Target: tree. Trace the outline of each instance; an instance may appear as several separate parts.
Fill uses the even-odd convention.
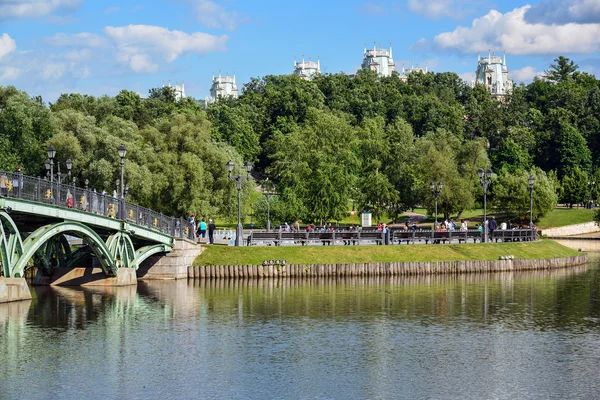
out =
[[[528,222],[530,207],[530,196],[528,179],[531,174],[535,179],[533,194],[533,218],[535,222],[554,209],[557,202],[556,190],[552,181],[540,168],[533,168],[530,172],[523,170],[512,173],[505,169],[498,174],[492,186],[492,207],[498,211],[506,213],[512,218],[520,218]]]
[[[563,177],[562,181],[563,193],[561,200],[561,202],[568,204],[572,207],[574,203],[578,205],[587,201],[589,194],[588,174],[577,166],[571,170],[569,174]]]
[[[579,67],[573,61],[568,58],[563,56],[559,56],[558,58],[554,59],[555,64],[551,64],[549,69],[545,71],[545,78],[556,83],[565,82],[571,79],[578,69]]]

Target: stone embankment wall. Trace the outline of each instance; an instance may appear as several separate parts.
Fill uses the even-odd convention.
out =
[[[30,291],[25,278],[8,278],[0,277],[0,303],[4,303],[8,302],[26,300],[31,300],[32,298]]]
[[[542,235],[545,235],[549,238],[568,236],[583,234],[589,233],[600,232],[600,227],[594,222],[589,222],[587,223],[571,225],[555,228],[546,229],[542,230]]]
[[[562,268],[585,264],[588,260],[587,254],[582,254],[577,256],[560,258],[529,260],[524,259],[477,261],[418,262],[359,263],[351,264],[313,264],[307,265],[301,264],[279,265],[232,265],[210,266],[189,266],[188,271],[188,277],[194,279],[231,278],[259,278],[282,277],[335,277],[358,276],[384,276],[430,274],[498,272]]]

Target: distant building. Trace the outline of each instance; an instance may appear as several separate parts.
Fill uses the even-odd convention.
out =
[[[409,74],[416,72],[424,73],[424,74],[428,73],[428,65],[427,61],[425,64],[425,68],[419,68],[419,67],[418,63],[415,68],[415,65],[413,61],[411,68],[405,68],[403,63],[402,70],[402,72],[400,77],[402,81],[406,82],[407,79]]]
[[[485,85],[494,97],[502,97],[508,94],[513,89],[513,81],[508,78],[508,71],[506,63],[506,54],[504,54],[504,59],[491,53],[487,57],[481,58],[478,53],[478,64],[476,72],[475,82],[481,84]]]
[[[304,54],[301,62],[297,62],[294,57],[294,67],[293,74],[299,76],[303,79],[308,80],[312,79],[315,75],[320,73],[320,61],[319,57],[316,63],[310,57],[308,63],[304,59]]]
[[[220,73],[217,77],[213,76],[212,81],[212,85],[210,89],[210,96],[206,98],[206,102],[209,103],[215,102],[222,98],[227,97],[238,98],[238,87],[237,89],[235,74],[231,77],[227,76],[223,77]]]
[[[363,69],[369,69],[377,72],[379,76],[390,76],[395,69],[395,64],[392,55],[392,46],[390,45],[389,51],[381,48],[377,49],[375,44],[372,50],[367,50],[367,49],[365,44],[362,66]]]
[[[186,97],[185,93],[184,82],[182,81],[181,85],[178,85],[176,81],[175,87],[171,85],[170,80],[167,86],[173,88],[175,93],[176,99],[178,101]],[[163,87],[165,87],[164,82],[163,80],[162,88]]]

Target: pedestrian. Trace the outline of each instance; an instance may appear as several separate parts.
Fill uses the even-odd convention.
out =
[[[469,229],[468,228],[467,224],[465,220],[461,220],[461,222],[460,231],[465,232]]]
[[[66,204],[67,208],[73,208],[74,204],[74,202],[73,195],[70,193],[67,194]]]
[[[8,178],[6,174],[6,172],[2,172],[2,173],[0,176],[0,195],[5,196],[7,196],[8,192],[7,190],[8,184],[9,183]]]
[[[489,237],[490,240],[492,240],[494,231],[498,228],[497,223],[494,217],[491,217],[491,218],[488,223]]]
[[[293,228],[295,232],[299,232],[300,231],[300,227],[298,219],[295,219],[294,223],[293,224]]]
[[[212,244],[214,243],[214,232],[216,229],[216,227],[212,219],[209,220],[208,229],[209,243]]]
[[[16,197],[20,197],[23,184],[23,173],[21,172],[21,168],[18,164],[14,172],[13,171],[12,182],[13,192],[15,196]]]
[[[194,240],[195,239],[196,227],[195,216],[194,214],[190,214],[187,221],[188,225],[188,236],[190,240]]]
[[[204,218],[202,218],[198,228],[197,235],[199,237],[204,238],[206,237],[206,233],[207,225]]]

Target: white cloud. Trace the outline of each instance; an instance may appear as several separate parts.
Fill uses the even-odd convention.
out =
[[[526,20],[531,23],[558,24],[563,24],[571,22],[582,23],[587,23],[600,22],[600,0],[545,0],[530,8],[525,15]]]
[[[85,32],[80,32],[82,33],[72,34],[58,33],[53,36],[44,38],[45,43],[53,46],[62,47],[104,47],[108,45],[108,42],[106,38],[96,34]]]
[[[234,30],[241,24],[249,20],[248,18],[236,11],[226,11],[224,7],[215,3],[215,2],[208,0],[196,0],[194,8],[194,11],[199,22],[204,25],[210,28],[223,28],[229,30]]]
[[[0,59],[1,59],[8,54],[16,50],[16,44],[15,40],[10,37],[7,33],[3,33],[0,37]]]
[[[0,74],[0,84],[12,84],[15,80],[19,78],[21,74],[21,70],[16,67],[12,67],[8,66],[10,67],[4,67],[0,69],[1,73]]]
[[[525,82],[532,81],[536,76],[540,76],[541,72],[537,71],[535,67],[527,66],[520,69],[512,70],[510,72],[510,77],[516,82]]]
[[[55,81],[61,78],[65,73],[67,66],[63,63],[48,63],[43,66],[42,73],[42,79],[49,81]]]
[[[81,4],[81,0],[0,0],[0,19],[25,18],[34,18],[49,15],[55,12],[75,11]]]
[[[116,6],[105,9],[104,12],[106,14],[110,14],[115,13],[119,11],[120,11],[120,7]]]
[[[459,77],[465,82],[470,83],[474,81],[475,81],[475,73],[471,72],[467,72],[459,74]]]
[[[170,63],[183,54],[189,52],[203,54],[218,51],[224,51],[228,37],[226,35],[216,36],[200,32],[190,34],[175,30],[171,31],[163,27],[147,25],[131,25],[122,27],[116,27],[108,26],[104,28],[104,33],[114,41],[117,49],[117,60],[127,65],[136,72],[155,72],[158,68],[158,64],[154,62],[158,58]]]
[[[523,16],[532,6],[527,5],[503,14],[495,10],[490,11],[487,15],[473,20],[471,27],[457,27],[454,31],[441,33],[434,38],[435,46],[440,49],[453,50],[463,53],[473,53],[490,49],[501,49],[515,55],[553,55],[561,53],[573,54],[578,53],[591,53],[600,50],[600,24],[579,24],[571,23],[563,25],[553,25],[535,24],[527,22]]]
[[[470,6],[473,0],[408,0],[407,5],[409,10],[418,14],[425,18],[430,19],[455,18],[461,18],[468,14],[475,12]]]

